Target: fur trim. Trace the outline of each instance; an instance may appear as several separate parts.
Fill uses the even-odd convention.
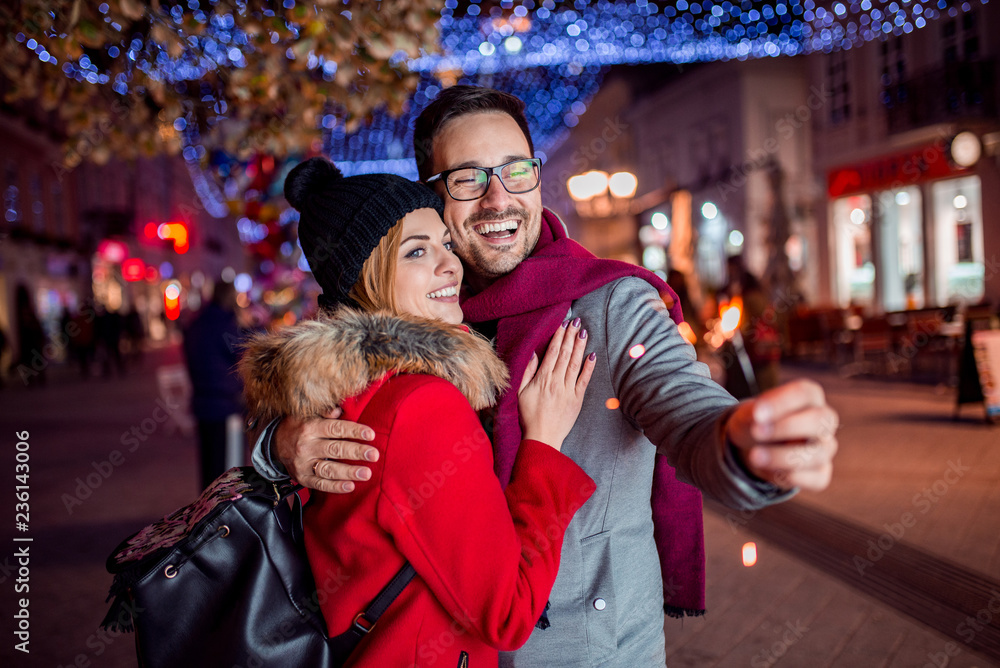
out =
[[[337,310],[271,333],[258,334],[248,342],[239,365],[250,417],[266,421],[285,414],[304,418],[326,414],[344,399],[357,395],[373,382],[391,371],[434,375],[455,384],[476,411],[492,405],[508,383],[508,369],[496,356],[488,341],[477,334],[460,331],[456,326],[408,315],[392,315],[385,312],[368,312],[342,307]]]

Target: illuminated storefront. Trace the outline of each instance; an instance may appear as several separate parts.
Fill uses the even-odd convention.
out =
[[[984,297],[984,240],[981,180],[970,171],[959,168],[948,159],[948,143],[942,140],[902,153],[856,165],[841,167],[828,172],[828,185],[833,257],[834,299],[843,306],[854,305],[875,313],[979,302]]]

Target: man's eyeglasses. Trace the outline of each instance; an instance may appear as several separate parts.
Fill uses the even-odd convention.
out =
[[[427,185],[442,179],[449,195],[456,201],[469,201],[478,199],[486,195],[493,175],[497,175],[506,191],[511,194],[522,194],[534,190],[540,184],[540,159],[533,158],[516,160],[493,168],[467,167],[444,171],[427,179]]]

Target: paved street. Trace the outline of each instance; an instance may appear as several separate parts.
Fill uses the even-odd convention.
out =
[[[31,503],[29,529],[15,535],[33,540],[15,544],[13,494],[7,494],[0,540],[0,598],[3,602],[0,666],[135,666],[133,636],[103,637],[96,629],[107,609],[104,599],[110,581],[103,562],[116,543],[139,527],[192,500],[198,491],[194,440],[161,417],[153,368],[177,360],[176,349],[147,354],[144,369],[121,378],[81,380],[64,370],[55,369],[46,388],[9,387],[0,392],[5,489],[13,488],[15,432],[29,431]],[[963,422],[951,423],[952,398],[932,388],[864,380],[845,380],[823,373],[820,378],[842,416],[841,445],[833,486],[822,494],[803,494],[795,502],[804,517],[831,517],[860,536],[899,532],[883,552],[868,555],[872,563],[861,585],[887,581],[878,569],[897,562],[908,568],[904,555],[916,555],[945,574],[962,573],[976,583],[1000,581],[1000,428],[983,426],[979,407],[965,407]],[[776,531],[779,515],[744,516],[724,510],[705,510],[709,569],[709,614],[702,619],[667,620],[669,666],[861,666],[986,668],[1000,663],[913,618],[919,611],[901,612],[909,592],[866,593],[834,568],[838,538],[819,550],[806,531]],[[30,656],[14,651],[14,624],[16,573],[14,551],[28,545],[30,556]],[[990,642],[1000,614],[970,632],[972,644]],[[750,540],[758,543],[758,563],[749,569],[741,564],[741,547]],[[989,615],[988,605],[968,612]]]

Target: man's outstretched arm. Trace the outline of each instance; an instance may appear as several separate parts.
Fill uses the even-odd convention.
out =
[[[641,279],[623,279],[615,283],[607,302],[608,359],[623,411],[631,417],[677,470],[679,476],[732,508],[757,507],[785,498],[799,486],[820,490],[828,484],[835,444],[836,413],[828,406],[818,385],[809,381],[797,381],[740,404],[710,379],[707,367],[696,361],[693,348],[681,337],[655,290]],[[641,343],[644,352],[635,358],[633,348]]]

